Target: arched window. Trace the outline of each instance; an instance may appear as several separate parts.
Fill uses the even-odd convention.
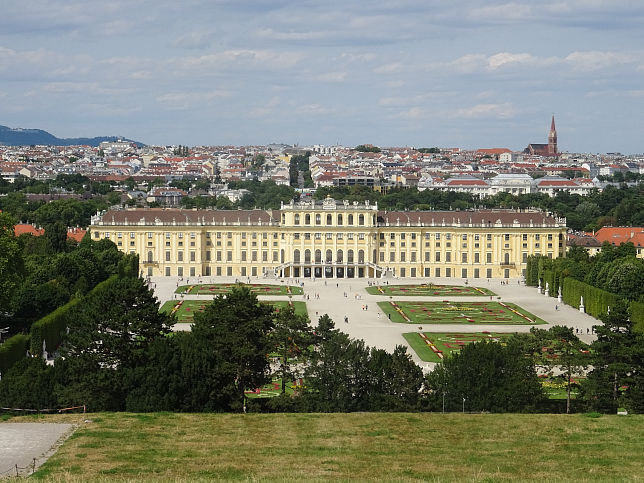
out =
[[[351,264],[354,263],[354,251],[351,249],[349,249],[347,253],[347,263]]]
[[[321,263],[321,250],[319,249],[318,248],[315,252],[315,262],[317,263]]]
[[[504,262],[507,266],[510,262],[510,255],[509,253],[505,253],[504,256]]]
[[[327,251],[326,249],[326,263],[332,263],[332,250],[328,249]]]
[[[300,216],[299,214],[295,214],[294,217],[294,223],[295,225],[299,225],[300,223]]]
[[[373,215],[372,225],[375,226],[376,226],[376,215]]]
[[[337,224],[341,226],[342,224],[343,226],[343,216],[342,214],[338,214],[337,220]]]
[[[364,263],[364,250],[359,250],[358,253],[358,263]]]
[[[377,260],[377,251],[375,248],[373,251],[373,255],[372,262],[375,264]]]
[[[341,250],[337,250],[337,254],[336,261],[338,263],[342,263],[343,261],[343,250],[339,249]]]
[[[321,223],[321,216],[320,214],[316,214],[315,217],[315,223],[316,225],[320,225]]]
[[[362,214],[360,214],[358,218],[358,224],[360,225],[364,225],[364,215]]]
[[[305,263],[307,263],[307,264],[311,262],[311,251],[308,249],[305,250],[304,259]]]
[[[152,263],[154,261],[153,257],[153,253],[152,251],[148,251],[148,262]]]
[[[285,224],[285,214],[282,214],[281,220],[282,218],[282,224]]]
[[[281,262],[279,263],[284,263],[285,259],[285,251],[283,248],[281,251],[281,256],[280,258]]]
[[[327,214],[326,221],[326,225],[332,225],[332,216],[331,214]]]
[[[305,217],[305,223],[306,225],[310,225],[311,223],[311,219],[310,214],[306,214]]]
[[[294,252],[293,259],[294,263],[300,263],[300,252],[297,248]]]
[[[348,225],[353,225],[353,214],[349,214],[348,217]]]

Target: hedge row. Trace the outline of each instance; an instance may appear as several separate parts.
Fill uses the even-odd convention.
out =
[[[43,339],[46,343],[46,347],[49,352],[58,348],[66,331],[68,316],[72,308],[83,299],[75,298],[65,305],[60,307],[51,313],[32,324],[31,331],[31,353],[34,355],[42,355],[42,351]],[[117,279],[119,275],[112,275],[112,276],[96,285],[86,296],[92,293],[100,291],[103,287]]]
[[[66,304],[56,309],[52,312],[32,324],[31,329],[31,354],[41,356],[43,352],[43,341],[45,341],[48,352],[53,352],[60,345],[64,333],[66,329],[69,311],[81,300],[78,298],[74,298]]]
[[[641,332],[644,332],[644,303],[635,301],[630,303],[630,314],[631,320],[635,329]]]
[[[580,304],[580,298],[583,296],[585,308],[585,312],[594,317],[598,318],[603,314],[605,314],[610,306],[614,306],[623,299],[617,295],[592,286],[577,280],[570,277],[565,277],[563,285],[563,301],[567,304],[574,307],[579,308]]]
[[[30,340],[30,336],[22,334],[17,334],[7,339],[0,347],[0,373],[5,374],[8,369],[21,359],[26,357],[27,351],[29,347]]]

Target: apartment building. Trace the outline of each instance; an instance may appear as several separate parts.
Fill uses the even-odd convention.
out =
[[[382,211],[374,204],[327,199],[323,201],[305,201],[283,204],[279,210],[224,210],[136,209],[110,210],[92,218],[91,230],[93,239],[109,238],[123,251],[139,255],[142,274],[152,276],[194,276],[330,278],[356,278],[392,276],[407,278],[435,277],[474,278],[514,278],[524,275],[527,257],[536,254],[553,258],[565,255],[566,221],[538,211],[483,210],[469,211]]]

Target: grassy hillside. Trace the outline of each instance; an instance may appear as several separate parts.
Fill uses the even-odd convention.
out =
[[[582,415],[497,415],[384,413],[242,415],[220,414],[100,414],[80,416],[81,426],[36,474],[39,479],[59,481],[130,480],[134,479],[188,481],[213,479],[294,480],[368,480],[379,479],[403,481],[538,481],[641,481],[644,468],[644,416],[605,416],[594,418]],[[40,417],[44,421],[69,421],[72,415]]]

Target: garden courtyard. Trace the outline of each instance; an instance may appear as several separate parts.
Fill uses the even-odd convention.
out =
[[[414,332],[404,333],[403,336],[422,361],[440,363],[446,356],[455,351],[460,351],[462,347],[473,342],[490,341],[500,342],[511,335],[511,333],[494,333],[483,331],[484,332],[461,333],[444,333]]]
[[[164,303],[159,311],[166,313],[171,313],[177,316],[177,323],[192,323],[196,313],[203,312],[206,306],[210,304],[210,301],[194,300],[172,300]],[[296,314],[308,317],[307,310],[305,302],[297,301],[292,302],[287,300],[281,301],[264,301],[260,302],[274,306],[277,311],[286,307],[290,304],[292,305]]]
[[[398,285],[384,285],[370,286],[366,288],[368,293],[374,295],[405,296],[492,296],[497,294],[488,289],[466,285],[461,286],[457,285],[439,285],[430,283],[428,284]]]
[[[406,346],[413,359],[426,370],[430,370],[436,362],[422,361],[402,334],[416,330],[420,332],[465,334],[486,331],[493,333],[503,330],[510,332],[528,332],[534,325],[548,329],[548,324],[566,325],[579,330],[580,337],[586,342],[593,340],[592,326],[598,323],[595,319],[538,292],[534,287],[528,287],[515,281],[478,279],[477,283],[484,292],[496,294],[485,296],[469,285],[456,285],[454,279],[419,280],[405,284],[403,280],[387,280],[329,279],[305,279],[304,288],[294,279],[263,280],[258,278],[250,280],[260,301],[285,304],[292,300],[297,313],[308,313],[312,324],[316,325],[319,317],[327,313],[335,323],[336,328],[355,338],[364,340],[367,345],[391,351],[398,345]],[[171,311],[181,299],[183,303],[176,312],[179,319],[173,330],[189,330],[195,312],[203,308],[213,296],[229,291],[236,283],[235,278],[204,277],[198,287],[194,287],[190,293],[185,291],[193,285],[182,286],[182,294],[176,294],[178,278],[174,277],[152,277],[155,293],[164,304],[164,310]],[[436,295],[427,293],[429,287],[442,287],[460,295]],[[377,289],[376,282],[383,290],[394,289],[413,296],[398,296],[383,294]],[[291,286],[291,292],[300,292],[289,297],[286,286]],[[369,295],[364,289],[378,292]],[[419,287],[424,294],[418,294]]]
[[[260,295],[301,295],[303,292],[303,288],[298,286],[280,285],[260,283],[249,284],[233,283],[208,283],[204,284],[182,285],[176,288],[175,293],[194,295],[216,295],[229,293],[235,287],[246,287],[250,289],[253,294]]]
[[[378,302],[379,306],[392,322],[419,324],[462,324],[467,325],[482,324],[505,325],[522,325],[545,324],[545,321],[512,303],[496,302],[460,302],[445,300],[441,302],[425,302],[421,301],[407,302],[396,301]]]

